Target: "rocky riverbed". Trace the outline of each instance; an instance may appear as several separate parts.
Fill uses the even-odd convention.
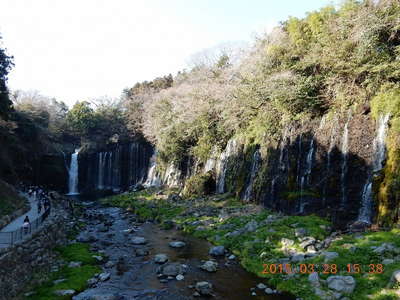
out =
[[[214,248],[208,242],[182,233],[174,229],[165,230],[150,222],[141,223],[134,215],[119,208],[112,207],[104,208],[93,202],[87,203],[87,209],[83,220],[88,226],[78,235],[77,241],[91,244],[91,249],[99,252],[103,255],[97,259],[101,261],[102,272],[88,281],[90,288],[77,295],[73,296],[73,300],[106,299],[189,299],[209,297],[216,299],[295,299],[290,296],[279,294],[272,288],[262,284],[260,279],[241,268],[234,255],[221,248]]]

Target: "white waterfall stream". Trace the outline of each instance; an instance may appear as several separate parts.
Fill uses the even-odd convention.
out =
[[[78,189],[78,174],[79,170],[78,161],[78,157],[80,149],[76,149],[74,153],[72,154],[71,155],[71,160],[69,170],[69,182],[68,186],[69,190],[68,195],[75,195],[79,194]]]
[[[260,163],[261,155],[259,150],[258,149],[254,152],[252,161],[251,170],[249,182],[247,185],[243,198],[243,200],[247,201],[251,200],[251,196],[253,189],[253,184],[257,174]]]
[[[389,118],[390,117],[387,113],[386,115],[380,115],[377,124],[377,134],[373,142],[373,146],[374,156],[372,164],[372,174],[368,177],[363,189],[361,197],[361,205],[357,221],[368,223],[371,223],[372,215],[372,184],[374,173],[379,172],[383,167],[383,162],[385,158],[386,150],[385,141]]]

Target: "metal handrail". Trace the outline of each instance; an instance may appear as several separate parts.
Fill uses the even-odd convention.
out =
[[[0,244],[8,244],[13,245],[14,243],[19,241],[37,231],[42,223],[46,220],[50,213],[50,208],[51,207],[47,208],[43,214],[39,216],[31,222],[28,228],[27,233],[23,225],[21,226],[17,229],[13,231],[7,232],[0,232]]]

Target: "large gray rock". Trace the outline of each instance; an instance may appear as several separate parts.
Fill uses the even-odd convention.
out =
[[[342,293],[351,293],[355,290],[356,283],[355,279],[351,276],[329,276],[327,279],[328,288],[337,292]]]
[[[142,245],[146,243],[147,242],[145,238],[143,237],[135,237],[133,238],[132,239],[132,243],[135,245]]]
[[[205,296],[213,294],[212,293],[212,284],[206,281],[200,281],[202,282],[197,282],[195,286],[196,291],[202,295],[206,295]]]
[[[168,261],[168,258],[166,254],[157,254],[156,256],[155,254],[154,261],[157,263],[162,264]]]
[[[209,254],[215,256],[221,256],[225,255],[225,247],[223,246],[216,246],[212,247],[209,251]]]
[[[218,263],[213,261],[206,261],[202,266],[201,264],[200,268],[209,272],[216,272],[218,267]]]
[[[169,246],[173,248],[181,248],[185,246],[186,244],[184,242],[180,241],[173,241],[169,243]]]
[[[316,243],[316,239],[312,237],[305,237],[300,244],[301,247],[305,249],[309,246],[314,245]]]

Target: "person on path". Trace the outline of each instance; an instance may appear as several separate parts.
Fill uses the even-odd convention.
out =
[[[28,234],[30,227],[30,221],[28,216],[26,216],[23,222],[23,226],[24,234]]]
[[[38,200],[37,204],[38,214],[40,214],[42,206],[41,200]]]

